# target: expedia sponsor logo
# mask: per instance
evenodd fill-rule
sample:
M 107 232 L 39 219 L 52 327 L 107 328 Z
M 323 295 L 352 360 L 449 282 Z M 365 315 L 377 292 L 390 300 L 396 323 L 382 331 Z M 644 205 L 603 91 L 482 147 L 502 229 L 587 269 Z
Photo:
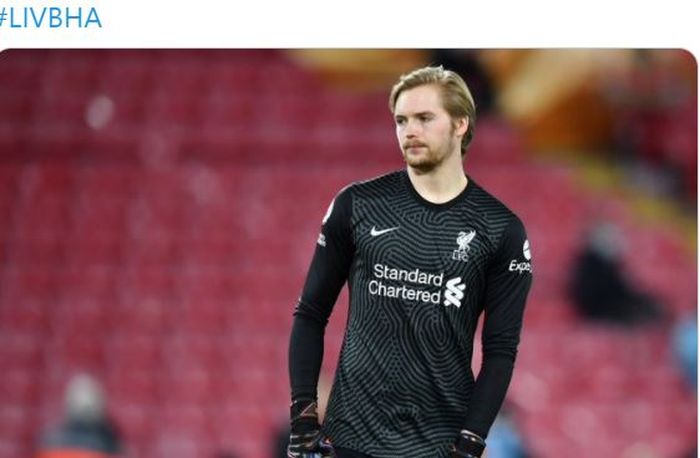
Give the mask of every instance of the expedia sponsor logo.
M 532 272 L 532 267 L 530 262 L 519 262 L 515 259 L 510 261 L 509 267 L 509 271 L 514 272 L 518 272 L 518 274 L 522 274 L 524 272 Z
M 523 247 L 523 256 L 526 261 L 524 262 L 520 262 L 515 259 L 511 260 L 509 267 L 509 271 L 514 272 L 518 272 L 519 275 L 525 272 L 532 272 L 532 266 L 530 262 L 531 258 L 531 252 L 529 240 L 525 240 Z

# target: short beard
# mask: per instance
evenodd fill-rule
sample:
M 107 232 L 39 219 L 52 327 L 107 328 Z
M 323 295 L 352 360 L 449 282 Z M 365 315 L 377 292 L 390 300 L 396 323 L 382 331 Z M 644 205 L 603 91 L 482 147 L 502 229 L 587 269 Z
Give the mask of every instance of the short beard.
M 443 161 L 434 161 L 429 159 L 417 161 L 410 161 L 405 153 L 404 158 L 407 165 L 413 169 L 419 174 L 426 174 L 434 170 Z
M 447 150 L 443 156 L 436 155 L 437 159 L 433 160 L 433 156 L 429 155 L 423 160 L 414 165 L 409 162 L 408 155 L 406 151 L 402 149 L 402 153 L 406 164 L 419 174 L 426 174 L 431 172 L 443 163 L 448 158 L 455 146 L 452 137 L 456 129 L 456 125 L 453 124 L 450 132 L 451 138 L 448 142 Z M 460 157 L 463 157 L 461 149 L 461 143 L 459 144 L 459 151 Z M 432 153 L 431 149 L 428 153 Z
M 444 154 L 433 154 L 433 150 L 429 150 L 429 155 L 421 160 L 411 162 L 408 155 L 405 151 L 402 151 L 406 164 L 413 169 L 419 174 L 426 174 L 431 172 L 440 166 L 449 156 L 454 146 L 453 142 L 449 142 L 447 146 L 447 151 L 443 151 Z

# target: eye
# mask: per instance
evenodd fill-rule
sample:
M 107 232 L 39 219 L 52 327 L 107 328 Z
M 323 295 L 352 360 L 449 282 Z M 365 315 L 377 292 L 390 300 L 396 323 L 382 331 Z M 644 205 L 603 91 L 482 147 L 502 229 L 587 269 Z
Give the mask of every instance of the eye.
M 398 117 L 394 119 L 396 120 L 395 121 L 396 125 L 401 126 L 402 126 L 406 123 L 406 119 L 402 117 Z

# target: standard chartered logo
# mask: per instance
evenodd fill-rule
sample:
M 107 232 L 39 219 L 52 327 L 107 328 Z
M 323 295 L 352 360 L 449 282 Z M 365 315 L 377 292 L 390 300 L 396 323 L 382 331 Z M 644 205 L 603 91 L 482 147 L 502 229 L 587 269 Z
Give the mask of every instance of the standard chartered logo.
M 439 305 L 444 298 L 444 306 L 453 305 L 460 307 L 466 285 L 461 283 L 461 276 L 444 282 L 444 271 L 438 274 L 423 271 L 419 269 L 408 270 L 392 268 L 382 264 L 375 264 L 373 270 L 374 278 L 369 282 L 368 291 L 371 295 L 428 303 Z M 443 284 L 445 288 L 443 293 Z
M 441 287 L 443 284 L 444 273 L 434 274 L 425 272 L 418 269 L 409 270 L 392 268 L 381 264 L 374 264 L 374 279 L 369 282 L 369 293 L 373 295 L 439 304 L 440 302 L 440 291 L 434 292 L 432 287 Z M 392 280 L 396 282 L 404 282 L 400 285 L 388 284 L 382 280 Z M 420 285 L 415 287 L 412 285 Z
M 461 306 L 461 302 L 464 297 L 464 291 L 466 287 L 465 283 L 461 283 L 461 277 L 457 277 L 447 281 L 446 287 L 444 295 L 445 298 L 444 303 L 445 306 L 453 305 L 458 308 Z

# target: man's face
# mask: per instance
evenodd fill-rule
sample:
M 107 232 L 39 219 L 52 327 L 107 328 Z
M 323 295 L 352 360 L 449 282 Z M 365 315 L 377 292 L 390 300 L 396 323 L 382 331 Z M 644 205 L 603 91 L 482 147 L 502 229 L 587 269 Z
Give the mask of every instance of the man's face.
M 399 95 L 395 105 L 394 116 L 397 136 L 404 158 L 409 166 L 423 172 L 429 172 L 441 164 L 451 154 L 460 154 L 460 138 L 466 131 L 466 119 L 462 120 L 456 124 L 444 108 L 442 102 L 440 90 L 436 85 L 424 85 L 404 91 Z

